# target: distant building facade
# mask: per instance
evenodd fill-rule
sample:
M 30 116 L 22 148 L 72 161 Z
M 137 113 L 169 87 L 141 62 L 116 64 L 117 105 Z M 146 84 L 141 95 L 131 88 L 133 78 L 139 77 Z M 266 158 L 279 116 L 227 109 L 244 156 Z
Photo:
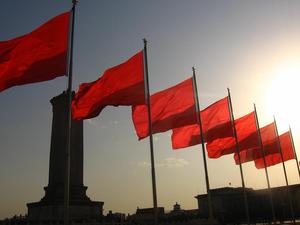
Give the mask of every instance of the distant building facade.
M 246 221 L 244 201 L 243 192 L 243 188 L 224 187 L 224 188 L 215 189 L 211 190 L 213 213 L 218 220 L 224 223 L 240 223 Z M 246 192 L 248 200 L 250 219 L 253 223 L 272 221 L 272 215 L 269 191 L 268 189 L 254 190 L 250 188 L 246 188 Z M 276 221 L 285 221 L 292 220 L 289 198 L 286 185 L 281 187 L 271 188 Z M 290 185 L 289 190 L 291 198 L 291 202 L 294 210 L 295 218 L 300 219 L 300 184 L 295 185 Z M 208 217 L 208 209 L 207 205 L 208 203 L 207 194 L 194 196 L 198 200 L 199 217 Z
M 154 213 L 154 209 L 152 208 L 140 208 L 138 207 L 135 214 L 132 215 L 128 217 L 128 220 L 135 223 L 140 224 L 149 224 L 153 223 Z M 164 207 L 159 207 L 157 208 L 158 212 L 158 218 L 161 219 L 164 217 L 165 213 Z

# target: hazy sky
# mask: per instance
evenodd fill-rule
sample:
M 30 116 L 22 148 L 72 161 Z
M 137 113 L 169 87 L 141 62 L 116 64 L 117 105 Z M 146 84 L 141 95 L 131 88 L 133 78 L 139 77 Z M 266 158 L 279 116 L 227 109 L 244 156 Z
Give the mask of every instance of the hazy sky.
M 253 103 L 256 103 L 261 126 L 271 122 L 273 114 L 277 115 L 280 133 L 285 131 L 290 123 L 294 132 L 296 148 L 300 148 L 299 90 L 300 60 L 300 1 L 253 0 L 249 1 L 231 0 L 222 1 L 210 0 L 205 1 L 195 0 L 129 0 L 125 1 L 97 0 L 83 0 L 78 3 L 75 28 L 74 65 L 74 90 L 81 83 L 95 80 L 106 69 L 124 61 L 143 47 L 142 39 L 147 37 L 149 44 L 148 52 L 150 88 L 152 93 L 169 87 L 191 76 L 192 65 L 196 67 L 201 108 L 225 96 L 227 87 L 231 88 L 235 119 L 253 110 Z M 12 88 L 0 93 L 0 151 L 0 219 L 27 212 L 26 203 L 39 201 L 44 195 L 43 187 L 47 186 L 52 112 L 49 100 L 60 93 L 65 89 L 67 80 L 63 77 L 52 81 Z M 108 107 L 96 118 L 85 122 L 84 131 L 84 184 L 88 187 L 87 194 L 92 200 L 104 201 L 105 214 L 109 210 L 128 213 L 134 213 L 137 207 L 152 207 L 150 159 L 148 140 L 138 141 L 132 124 L 130 107 Z M 206 192 L 205 185 L 203 164 L 200 145 L 175 152 L 171 149 L 170 132 L 154 135 L 158 199 L 158 204 L 170 210 L 176 201 L 185 209 L 198 207 L 194 196 Z M 0 9 L 0 40 L 7 40 L 29 32 L 54 16 L 70 9 L 72 1 L 52 0 L 1 0 Z M 216 160 L 208 160 L 211 187 L 216 188 L 231 185 L 236 187 L 241 185 L 239 170 L 230 155 Z M 244 165 L 246 186 L 257 189 L 266 187 L 264 171 L 258 171 L 251 162 Z M 282 165 L 270 167 L 271 186 L 284 185 Z M 290 183 L 299 183 L 295 161 L 288 161 L 287 166 Z

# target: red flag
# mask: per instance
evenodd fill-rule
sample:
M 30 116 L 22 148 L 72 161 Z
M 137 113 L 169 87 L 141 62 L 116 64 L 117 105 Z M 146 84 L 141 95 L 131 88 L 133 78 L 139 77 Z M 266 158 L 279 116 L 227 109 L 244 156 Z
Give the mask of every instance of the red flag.
M 235 124 L 239 145 L 240 151 L 242 151 L 250 148 L 254 148 L 258 146 L 259 145 L 258 138 L 258 134 L 256 128 L 256 124 L 254 111 L 250 113 L 236 120 L 235 119 Z M 206 147 L 208 152 L 208 156 L 211 158 L 218 158 L 222 156 L 227 154 L 231 154 L 237 151 L 236 148 L 236 142 L 234 137 L 225 137 L 227 138 L 222 138 L 213 140 L 212 142 L 208 142 Z
M 191 124 L 193 125 L 189 125 L 182 127 L 172 129 L 172 138 L 171 136 L 172 142 L 172 147 L 174 150 L 177 149 L 184 148 L 192 146 L 199 144 L 201 144 L 200 132 L 200 128 L 198 124 Z
M 174 86 L 162 91 L 158 92 L 154 94 L 150 97 L 151 105 L 151 109 L 152 127 L 153 133 L 164 132 L 173 128 L 178 127 L 184 126 L 189 124 L 193 124 L 196 122 L 196 118 L 194 98 L 193 83 L 192 78 L 190 78 Z M 137 135 L 138 135 L 139 139 L 143 139 L 149 135 L 148 128 L 148 112 L 147 105 L 138 105 L 132 107 L 132 116 Z
M 267 125 L 260 129 L 261 136 L 262 142 L 264 147 L 268 145 L 270 143 L 274 142 L 274 141 L 276 138 L 276 127 L 274 122 L 273 122 L 268 125 Z M 267 153 L 269 152 L 264 152 Z
M 283 156 L 284 161 L 287 161 L 295 158 L 290 133 L 288 132 L 286 132 L 279 136 L 280 144 Z M 278 143 L 276 139 L 275 141 L 269 144 L 268 147 L 271 148 L 276 149 L 272 151 L 276 152 L 277 150 L 277 153 L 267 155 L 265 158 L 267 167 L 272 166 L 278 164 L 282 162 L 281 154 L 279 153 L 278 152 Z M 260 169 L 265 168 L 264 163 L 262 158 L 255 160 L 255 164 L 256 168 Z
M 0 92 L 14 86 L 50 80 L 66 74 L 67 55 L 69 22 L 70 12 L 67 12 L 55 17 L 30 33 L 14 39 L 0 42 Z
M 224 137 L 228 137 L 233 136 L 232 128 L 231 123 L 231 119 L 229 107 L 229 101 L 228 97 L 226 97 L 214 103 L 203 110 L 201 112 L 201 118 L 204 135 L 204 138 L 206 142 L 210 142 L 215 139 Z
M 79 120 L 84 119 L 93 118 L 100 114 L 100 113 L 104 107 L 109 105 L 113 106 L 117 106 L 121 105 L 126 106 L 138 104 L 142 104 L 145 102 L 144 85 L 143 58 L 143 51 L 140 51 L 124 63 L 106 70 L 103 75 L 96 81 L 88 83 L 82 83 L 72 102 L 72 112 L 73 119 Z
M 230 119 L 230 114 L 228 104 L 228 97 L 226 97 L 212 104 L 203 110 L 201 112 L 201 118 L 204 135 L 205 141 L 211 141 L 217 138 L 232 136 L 232 131 Z M 172 145 L 173 149 L 183 148 L 199 144 L 201 143 L 200 133 L 200 129 L 198 124 L 190 125 L 178 128 L 173 129 L 172 138 Z
M 260 131 L 262 142 L 264 154 L 266 156 L 275 152 L 278 152 L 278 148 L 270 148 L 270 143 L 274 142 L 276 139 L 275 125 L 274 122 L 272 123 L 261 128 L 260 127 Z M 259 146 L 245 150 L 240 152 L 240 155 L 241 163 L 243 163 L 255 160 L 263 157 L 263 155 L 260 148 L 260 144 Z M 235 162 L 237 165 L 239 164 L 238 155 L 236 152 L 234 155 Z

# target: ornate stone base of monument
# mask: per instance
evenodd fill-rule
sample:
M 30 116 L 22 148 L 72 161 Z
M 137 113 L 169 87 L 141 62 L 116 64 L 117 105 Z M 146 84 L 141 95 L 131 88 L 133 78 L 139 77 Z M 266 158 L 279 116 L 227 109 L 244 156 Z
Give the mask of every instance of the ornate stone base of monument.
M 63 204 L 50 205 L 46 204 L 44 206 L 43 202 L 38 202 L 32 203 L 27 204 L 28 210 L 28 222 L 56 222 L 63 221 L 64 215 L 64 208 Z M 76 205 L 70 204 L 69 209 L 70 221 L 79 221 L 86 220 L 84 221 L 90 220 L 92 221 L 100 219 L 102 216 L 103 206 L 103 202 L 97 202 L 91 201 L 89 202 L 85 202 L 77 203 Z
M 45 187 L 45 196 L 39 202 L 29 203 L 27 204 L 28 210 L 28 221 L 33 222 L 39 222 L 62 221 L 64 217 L 64 200 L 63 193 L 64 188 L 63 185 L 58 185 L 55 187 Z M 71 221 L 90 220 L 97 220 L 103 216 L 103 202 L 91 201 L 86 195 L 86 191 L 87 187 L 83 186 L 74 187 L 73 185 L 70 190 L 70 200 L 69 213 Z
M 68 114 L 67 113 L 67 101 L 68 97 L 65 92 L 60 95 L 51 99 L 53 114 L 52 127 L 49 170 L 49 181 L 48 186 L 44 188 L 45 192 L 45 196 L 38 202 L 27 204 L 28 210 L 28 221 L 37 223 L 44 222 L 52 222 L 56 223 L 63 220 L 64 216 L 64 192 L 65 170 L 66 166 L 65 159 L 66 151 L 67 129 Z M 91 201 L 86 194 L 87 187 L 83 185 L 83 121 L 72 121 L 71 136 L 70 167 L 70 196 L 69 213 L 71 221 L 78 221 L 97 220 L 103 216 L 103 202 Z

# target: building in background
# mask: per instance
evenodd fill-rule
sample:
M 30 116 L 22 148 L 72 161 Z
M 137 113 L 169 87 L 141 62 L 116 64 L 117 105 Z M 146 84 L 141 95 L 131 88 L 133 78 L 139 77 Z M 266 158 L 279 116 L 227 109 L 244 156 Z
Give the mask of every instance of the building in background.
M 212 201 L 214 216 L 220 221 L 224 223 L 240 223 L 246 221 L 243 192 L 243 188 L 239 187 L 237 188 L 225 187 L 211 190 Z M 246 192 L 248 200 L 250 217 L 251 222 L 255 223 L 272 221 L 272 214 L 270 202 L 270 198 L 268 189 L 254 190 L 250 188 L 246 188 Z M 279 221 L 287 221 L 292 220 L 287 187 L 285 186 L 271 188 L 276 220 Z M 295 185 L 290 185 L 289 189 L 294 210 L 296 219 L 300 219 L 300 184 Z M 198 202 L 199 215 L 202 217 L 207 217 L 208 215 L 207 203 L 208 204 L 207 194 L 203 194 L 195 196 Z

